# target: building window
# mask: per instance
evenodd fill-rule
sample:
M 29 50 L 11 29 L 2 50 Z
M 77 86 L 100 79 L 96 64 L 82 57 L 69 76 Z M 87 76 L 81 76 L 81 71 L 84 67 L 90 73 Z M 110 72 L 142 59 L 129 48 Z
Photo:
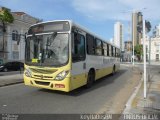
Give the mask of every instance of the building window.
M 156 45 L 156 52 L 159 52 L 160 45 Z
M 18 31 L 17 30 L 13 30 L 12 33 L 12 39 L 13 41 L 17 41 L 18 39 Z
M 156 61 L 159 61 L 159 54 L 156 54 Z

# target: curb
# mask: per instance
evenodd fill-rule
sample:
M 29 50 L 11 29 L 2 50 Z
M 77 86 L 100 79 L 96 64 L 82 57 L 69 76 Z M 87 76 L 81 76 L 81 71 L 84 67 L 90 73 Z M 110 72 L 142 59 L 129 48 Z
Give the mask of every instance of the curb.
M 143 73 L 141 79 L 139 82 L 137 88 L 136 86 L 134 91 L 127 102 L 125 106 L 125 108 L 123 112 L 122 111 L 123 114 L 128 113 L 128 111 L 132 108 L 132 104 L 134 100 L 134 99 L 136 96 L 143 82 Z

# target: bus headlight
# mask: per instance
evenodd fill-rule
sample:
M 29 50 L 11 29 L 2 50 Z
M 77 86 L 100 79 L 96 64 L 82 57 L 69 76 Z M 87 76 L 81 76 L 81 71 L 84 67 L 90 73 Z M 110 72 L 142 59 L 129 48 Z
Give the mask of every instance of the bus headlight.
M 28 68 L 27 68 L 24 73 L 27 77 L 32 77 L 32 74 L 30 69 Z
M 68 69 L 67 71 L 63 71 L 58 74 L 54 79 L 57 80 L 62 80 L 68 75 L 69 71 Z

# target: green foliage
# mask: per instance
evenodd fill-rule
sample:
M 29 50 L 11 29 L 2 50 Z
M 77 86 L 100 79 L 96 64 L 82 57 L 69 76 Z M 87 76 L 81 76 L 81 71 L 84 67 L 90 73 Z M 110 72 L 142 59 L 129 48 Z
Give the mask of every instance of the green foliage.
M 5 24 L 8 23 L 13 23 L 14 19 L 14 18 L 10 12 L 6 9 L 2 9 L 4 10 L 0 11 L 0 21 L 2 22 L 3 26 L 3 32 L 7 31 L 5 29 Z
M 137 44 L 134 48 L 134 52 L 136 56 L 137 56 L 139 61 L 140 61 L 140 59 L 143 53 L 143 46 L 139 44 Z
M 146 28 L 146 32 L 150 32 L 151 30 L 151 23 L 149 21 L 145 21 Z

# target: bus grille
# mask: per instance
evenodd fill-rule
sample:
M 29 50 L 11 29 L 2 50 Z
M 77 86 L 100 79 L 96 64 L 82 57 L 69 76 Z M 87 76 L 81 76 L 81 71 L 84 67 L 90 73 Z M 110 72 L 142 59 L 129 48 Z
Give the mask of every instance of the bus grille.
M 40 85 L 44 85 L 48 86 L 50 83 L 51 82 L 47 82 L 35 81 L 35 83 Z
M 33 78 L 38 79 L 49 80 L 53 80 L 53 77 L 52 76 L 40 75 L 33 75 Z

